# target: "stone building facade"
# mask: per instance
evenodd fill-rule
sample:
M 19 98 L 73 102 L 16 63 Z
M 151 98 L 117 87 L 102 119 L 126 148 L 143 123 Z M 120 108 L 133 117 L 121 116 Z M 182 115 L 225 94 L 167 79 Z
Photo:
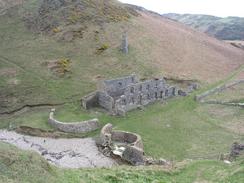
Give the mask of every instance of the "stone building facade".
M 180 89 L 175 86 L 172 86 L 166 83 L 165 79 L 153 79 L 144 81 L 140 81 L 135 75 L 125 77 L 111 80 L 106 80 L 100 83 L 99 82 L 98 90 L 82 98 L 82 104 L 84 108 L 88 109 L 95 106 L 100 106 L 104 108 L 112 114 L 123 115 L 128 111 L 135 109 L 141 106 L 144 106 L 159 100 L 164 100 L 168 98 L 180 95 L 181 96 L 185 96 L 187 93 Z

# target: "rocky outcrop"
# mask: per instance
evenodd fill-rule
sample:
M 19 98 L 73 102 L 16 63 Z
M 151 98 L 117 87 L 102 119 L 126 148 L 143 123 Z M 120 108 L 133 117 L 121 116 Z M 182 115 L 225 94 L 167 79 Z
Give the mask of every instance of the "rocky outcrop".
M 96 130 L 100 127 L 98 119 L 94 119 L 86 121 L 78 122 L 66 123 L 68 122 L 61 122 L 55 119 L 54 120 L 54 115 L 55 109 L 52 109 L 49 115 L 49 117 L 48 121 L 50 125 L 59 130 L 64 132 L 71 133 L 84 133 Z

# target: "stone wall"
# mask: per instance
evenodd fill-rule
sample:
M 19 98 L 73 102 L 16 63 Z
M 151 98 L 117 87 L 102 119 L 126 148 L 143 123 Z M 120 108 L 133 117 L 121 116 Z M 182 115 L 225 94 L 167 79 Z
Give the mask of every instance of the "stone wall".
M 115 109 L 116 113 L 121 113 L 129 111 L 137 108 L 141 106 L 147 105 L 154 102 L 158 100 L 163 100 L 178 95 L 178 91 L 177 87 L 167 85 L 163 79 L 159 80 L 150 80 L 143 82 L 132 84 L 126 87 L 123 95 L 118 98 L 115 102 Z
M 99 105 L 98 102 L 98 92 L 96 91 L 97 92 L 93 92 L 89 94 L 88 95 L 83 97 L 81 101 L 82 102 L 82 106 L 86 109 L 91 109 L 89 108 L 95 107 Z
M 99 90 L 102 90 L 107 92 L 111 97 L 115 97 L 119 96 L 123 94 L 125 88 L 129 85 L 137 82 L 138 81 L 135 75 L 130 75 L 132 76 L 129 76 L 121 78 L 110 80 L 106 80 L 101 83 L 100 86 Z
M 98 119 L 93 119 L 88 121 L 78 122 L 71 123 L 61 122 L 55 119 L 54 118 L 54 114 L 55 110 L 53 109 L 52 109 L 49 115 L 48 123 L 56 129 L 60 130 L 61 131 L 69 133 L 84 133 L 96 130 L 100 127 Z
M 94 105 L 98 105 L 106 109 L 112 114 L 121 115 L 125 115 L 126 112 L 137 108 L 141 106 L 144 106 L 159 100 L 164 100 L 176 96 L 186 96 L 188 92 L 185 92 L 181 89 L 177 88 L 176 86 L 172 86 L 168 85 L 164 79 L 155 79 L 139 82 L 135 75 L 130 76 L 116 79 L 112 80 L 106 80 L 100 83 L 100 85 L 98 88 L 98 92 L 95 94 L 88 95 L 88 97 L 83 97 L 82 104 L 86 109 Z
M 217 104 L 229 106 L 242 107 L 244 108 L 244 103 L 240 103 L 226 102 L 214 100 L 207 100 L 209 101 L 204 101 L 204 103 L 209 104 Z
M 98 94 L 98 102 L 99 106 L 103 107 L 104 108 L 110 112 L 114 111 L 113 110 L 114 104 L 114 100 L 111 96 L 104 92 L 99 91 Z
M 128 144 L 132 146 L 136 147 L 140 149 L 144 149 L 141 137 L 137 134 L 129 132 L 121 131 L 112 131 L 111 136 L 112 141 L 114 141 L 122 143 Z
M 121 158 L 126 161 L 132 164 L 133 165 L 140 165 L 144 164 L 144 153 L 142 140 L 140 136 L 140 135 L 133 133 L 122 131 L 113 131 L 112 126 L 112 124 L 106 124 L 102 129 L 100 135 L 100 139 L 101 145 L 103 150 L 109 148 L 111 149 L 111 152 L 114 148 L 114 144 L 120 144 L 120 146 L 125 148 L 122 153 L 122 154 Z
M 244 83 L 244 80 L 238 80 L 236 81 L 235 81 L 231 83 L 221 85 L 214 88 L 203 93 L 199 95 L 196 95 L 195 99 L 197 100 L 195 101 L 204 102 L 205 102 L 204 99 L 209 96 L 213 94 L 221 92 L 226 89 L 242 83 Z

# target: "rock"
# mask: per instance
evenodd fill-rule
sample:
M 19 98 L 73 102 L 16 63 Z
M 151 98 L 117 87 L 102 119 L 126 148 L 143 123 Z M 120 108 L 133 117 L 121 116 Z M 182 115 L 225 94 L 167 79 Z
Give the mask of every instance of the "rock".
M 132 147 L 128 146 L 128 148 L 127 146 L 122 156 L 122 159 L 125 160 L 133 165 L 137 166 L 142 165 L 144 165 L 144 162 L 143 151 L 141 151 L 141 150 L 134 147 Z
M 44 151 L 40 154 L 43 156 L 49 153 L 48 152 L 47 150 Z
M 146 165 L 153 165 L 155 161 L 154 160 L 152 157 L 146 157 L 145 160 Z
M 230 157 L 235 159 L 237 157 L 242 154 L 244 154 L 244 144 L 242 144 L 235 142 L 232 146 L 231 150 Z
M 115 150 L 112 151 L 114 155 L 116 155 L 122 157 L 123 154 L 125 150 L 125 147 L 117 147 L 116 145 Z
M 158 165 L 165 165 L 169 163 L 164 159 L 160 158 L 158 161 Z
M 139 106 L 137 108 L 142 111 L 146 110 L 145 109 L 145 107 L 141 105 L 137 105 Z
M 187 96 L 187 93 L 182 90 L 178 90 L 178 95 L 183 96 Z
M 229 164 L 231 164 L 231 162 L 227 160 L 224 160 L 224 163 Z

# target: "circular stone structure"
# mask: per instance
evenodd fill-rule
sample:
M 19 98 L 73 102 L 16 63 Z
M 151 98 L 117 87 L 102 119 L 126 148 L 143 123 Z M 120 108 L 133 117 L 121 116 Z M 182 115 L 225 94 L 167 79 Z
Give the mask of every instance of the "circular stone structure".
M 140 135 L 134 133 L 122 131 L 113 130 L 112 124 L 106 124 L 102 129 L 100 135 L 100 143 L 99 145 L 104 149 L 110 148 L 113 149 L 117 149 L 114 151 L 112 151 L 114 155 L 116 150 L 121 150 L 121 155 L 120 155 L 122 159 L 132 164 L 133 165 L 143 165 L 144 163 L 144 152 L 142 140 Z
M 57 129 L 64 132 L 71 133 L 83 133 L 90 132 L 96 130 L 100 127 L 98 119 L 94 119 L 86 121 L 78 122 L 62 122 L 55 119 L 54 116 L 55 109 L 52 109 L 49 115 L 48 123 L 56 129 Z

